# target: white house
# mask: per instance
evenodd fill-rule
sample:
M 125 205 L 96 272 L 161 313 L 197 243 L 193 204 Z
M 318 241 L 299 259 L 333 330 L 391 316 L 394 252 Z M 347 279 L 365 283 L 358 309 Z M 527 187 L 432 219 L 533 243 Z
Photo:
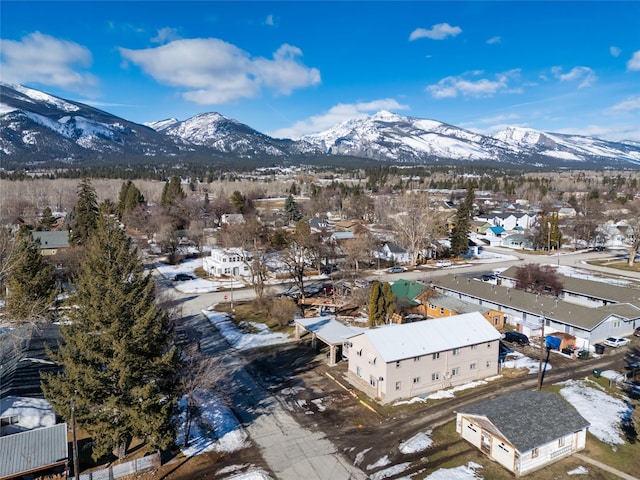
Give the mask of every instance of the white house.
M 396 244 L 392 242 L 386 242 L 379 251 L 373 252 L 374 256 L 378 258 L 383 259 L 395 263 L 403 264 L 411 262 L 411 255 L 408 251 Z
M 228 249 L 212 249 L 210 256 L 203 258 L 203 267 L 207 274 L 219 277 L 224 276 L 250 276 L 251 274 L 245 259 L 248 253 L 239 248 L 230 248 Z
M 519 391 L 459 408 L 457 412 L 456 431 L 466 440 L 492 459 L 517 476 L 528 474 L 585 448 L 586 442 L 586 431 L 590 424 L 567 402 L 551 392 L 531 391 Z
M 478 312 L 465 314 L 399 325 L 395 324 L 368 330 L 350 338 L 345 344 L 344 352 L 348 359 L 348 378 L 350 382 L 373 398 L 377 398 L 384 402 L 426 394 L 448 387 L 460 385 L 498 374 L 498 351 L 501 334 Z

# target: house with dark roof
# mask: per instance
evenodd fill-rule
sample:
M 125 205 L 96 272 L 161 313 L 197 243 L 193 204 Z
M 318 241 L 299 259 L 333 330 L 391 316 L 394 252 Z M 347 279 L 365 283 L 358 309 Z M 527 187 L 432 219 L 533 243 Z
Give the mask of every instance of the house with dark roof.
M 60 249 L 69 248 L 69 238 L 68 240 L 69 232 L 65 230 L 63 231 L 32 231 L 32 237 L 39 242 L 39 247 L 42 255 L 55 255 Z
M 392 242 L 385 242 L 380 251 L 374 252 L 374 256 L 378 258 L 392 262 L 396 264 L 406 264 L 411 262 L 411 254 L 407 250 L 396 244 Z
M 640 326 L 640 303 L 632 302 L 606 305 L 596 308 L 575 304 L 555 297 L 534 294 L 513 288 L 494 284 L 453 274 L 434 278 L 431 284 L 439 293 L 504 312 L 506 322 L 516 326 L 520 332 L 530 336 L 540 336 L 543 320 L 546 334 L 562 332 L 576 336 L 576 346 L 581 349 L 590 349 L 594 344 L 612 336 L 630 336 L 636 327 Z
M 585 448 L 586 444 L 586 432 L 590 424 L 567 402 L 552 392 L 532 391 L 520 391 L 461 407 L 456 414 L 456 430 L 458 434 L 489 457 L 517 476 L 526 475 Z

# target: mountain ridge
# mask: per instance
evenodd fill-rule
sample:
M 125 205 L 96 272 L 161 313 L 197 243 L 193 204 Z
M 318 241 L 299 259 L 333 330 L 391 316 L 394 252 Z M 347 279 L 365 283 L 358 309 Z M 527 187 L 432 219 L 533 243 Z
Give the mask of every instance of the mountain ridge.
M 436 120 L 405 116 L 383 110 L 364 118 L 350 119 L 322 132 L 294 139 L 276 139 L 216 112 L 204 112 L 182 121 L 172 118 L 144 124 L 135 123 L 82 103 L 63 99 L 35 89 L 0 82 L 0 152 L 4 158 L 5 168 L 31 162 L 57 161 L 67 164 L 75 164 L 94 159 L 118 163 L 118 159 L 135 156 L 142 162 L 172 161 L 178 162 L 192 155 L 204 156 L 214 162 L 220 159 L 247 158 L 268 161 L 293 161 L 302 162 L 306 159 L 353 157 L 398 164 L 420 164 L 471 163 L 487 165 L 580 168 L 640 168 L 640 142 L 626 141 L 614 142 L 592 137 L 539 131 L 534 129 L 513 126 L 489 136 Z

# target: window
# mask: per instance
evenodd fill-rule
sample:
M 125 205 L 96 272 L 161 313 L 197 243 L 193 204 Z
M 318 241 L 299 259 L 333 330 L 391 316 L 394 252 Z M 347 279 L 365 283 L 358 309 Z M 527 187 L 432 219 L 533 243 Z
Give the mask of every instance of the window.
M 566 441 L 565 437 L 563 437 L 558 439 L 558 447 L 563 447 L 565 445 L 565 441 Z
M 457 368 L 452 369 L 451 374 L 452 376 L 456 376 L 459 375 L 460 371 L 459 372 L 459 367 L 455 367 Z
M 356 351 L 356 355 L 361 357 L 362 355 L 362 349 L 360 349 Z
M 486 368 L 490 368 L 491 366 L 491 361 L 488 360 L 486 363 Z
M 416 362 L 420 361 L 421 357 L 419 356 L 415 357 L 414 358 L 414 362 Z
M 400 361 L 396 361 L 396 368 L 400 368 L 401 364 L 401 363 Z
M 491 342 L 490 344 L 489 342 L 487 345 L 488 348 L 491 348 L 492 346 Z
M 537 458 L 539 454 L 539 452 L 538 448 L 534 448 L 531 453 L 531 457 L 533 458 Z
M 494 325 L 499 325 L 500 323 L 500 318 L 499 316 L 495 316 L 494 315 L 493 320 Z
M 361 368 L 358 365 L 356 368 L 356 375 L 361 378 L 362 376 Z
M 444 313 L 444 308 L 442 307 L 440 307 L 440 314 L 443 315 Z
M 460 354 L 460 349 L 458 348 L 454 348 L 452 352 L 453 356 L 456 356 Z
M 370 381 L 369 381 L 371 386 L 375 387 L 376 385 L 376 377 L 375 377 L 372 375 L 370 375 Z
M 471 363 L 470 366 L 470 370 L 475 370 L 477 366 L 477 364 L 475 363 Z
M 399 381 L 398 380 L 395 384 L 395 390 L 397 391 L 401 390 L 401 382 Z
M 413 380 L 413 384 L 419 384 L 421 380 L 420 377 L 414 377 Z
M 432 381 L 436 381 L 439 380 L 440 376 L 439 373 L 433 373 L 432 376 Z
M 475 345 L 471 345 L 471 350 L 476 350 L 478 345 L 476 343 Z
M 17 416 L 12 416 L 4 417 L 0 419 L 0 426 L 5 426 L 17 424 L 19 423 L 19 416 L 15 415 Z
M 440 357 L 440 353 L 438 352 L 436 353 L 434 353 L 433 356 L 433 360 L 439 359 Z

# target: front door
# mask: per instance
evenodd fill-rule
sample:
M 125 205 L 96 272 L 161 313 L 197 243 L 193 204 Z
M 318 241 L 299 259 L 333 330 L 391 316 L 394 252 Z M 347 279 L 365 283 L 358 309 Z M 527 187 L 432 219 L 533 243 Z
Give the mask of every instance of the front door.
M 489 455 L 491 455 L 491 436 L 487 433 L 483 431 L 481 434 L 481 450 L 485 453 Z

